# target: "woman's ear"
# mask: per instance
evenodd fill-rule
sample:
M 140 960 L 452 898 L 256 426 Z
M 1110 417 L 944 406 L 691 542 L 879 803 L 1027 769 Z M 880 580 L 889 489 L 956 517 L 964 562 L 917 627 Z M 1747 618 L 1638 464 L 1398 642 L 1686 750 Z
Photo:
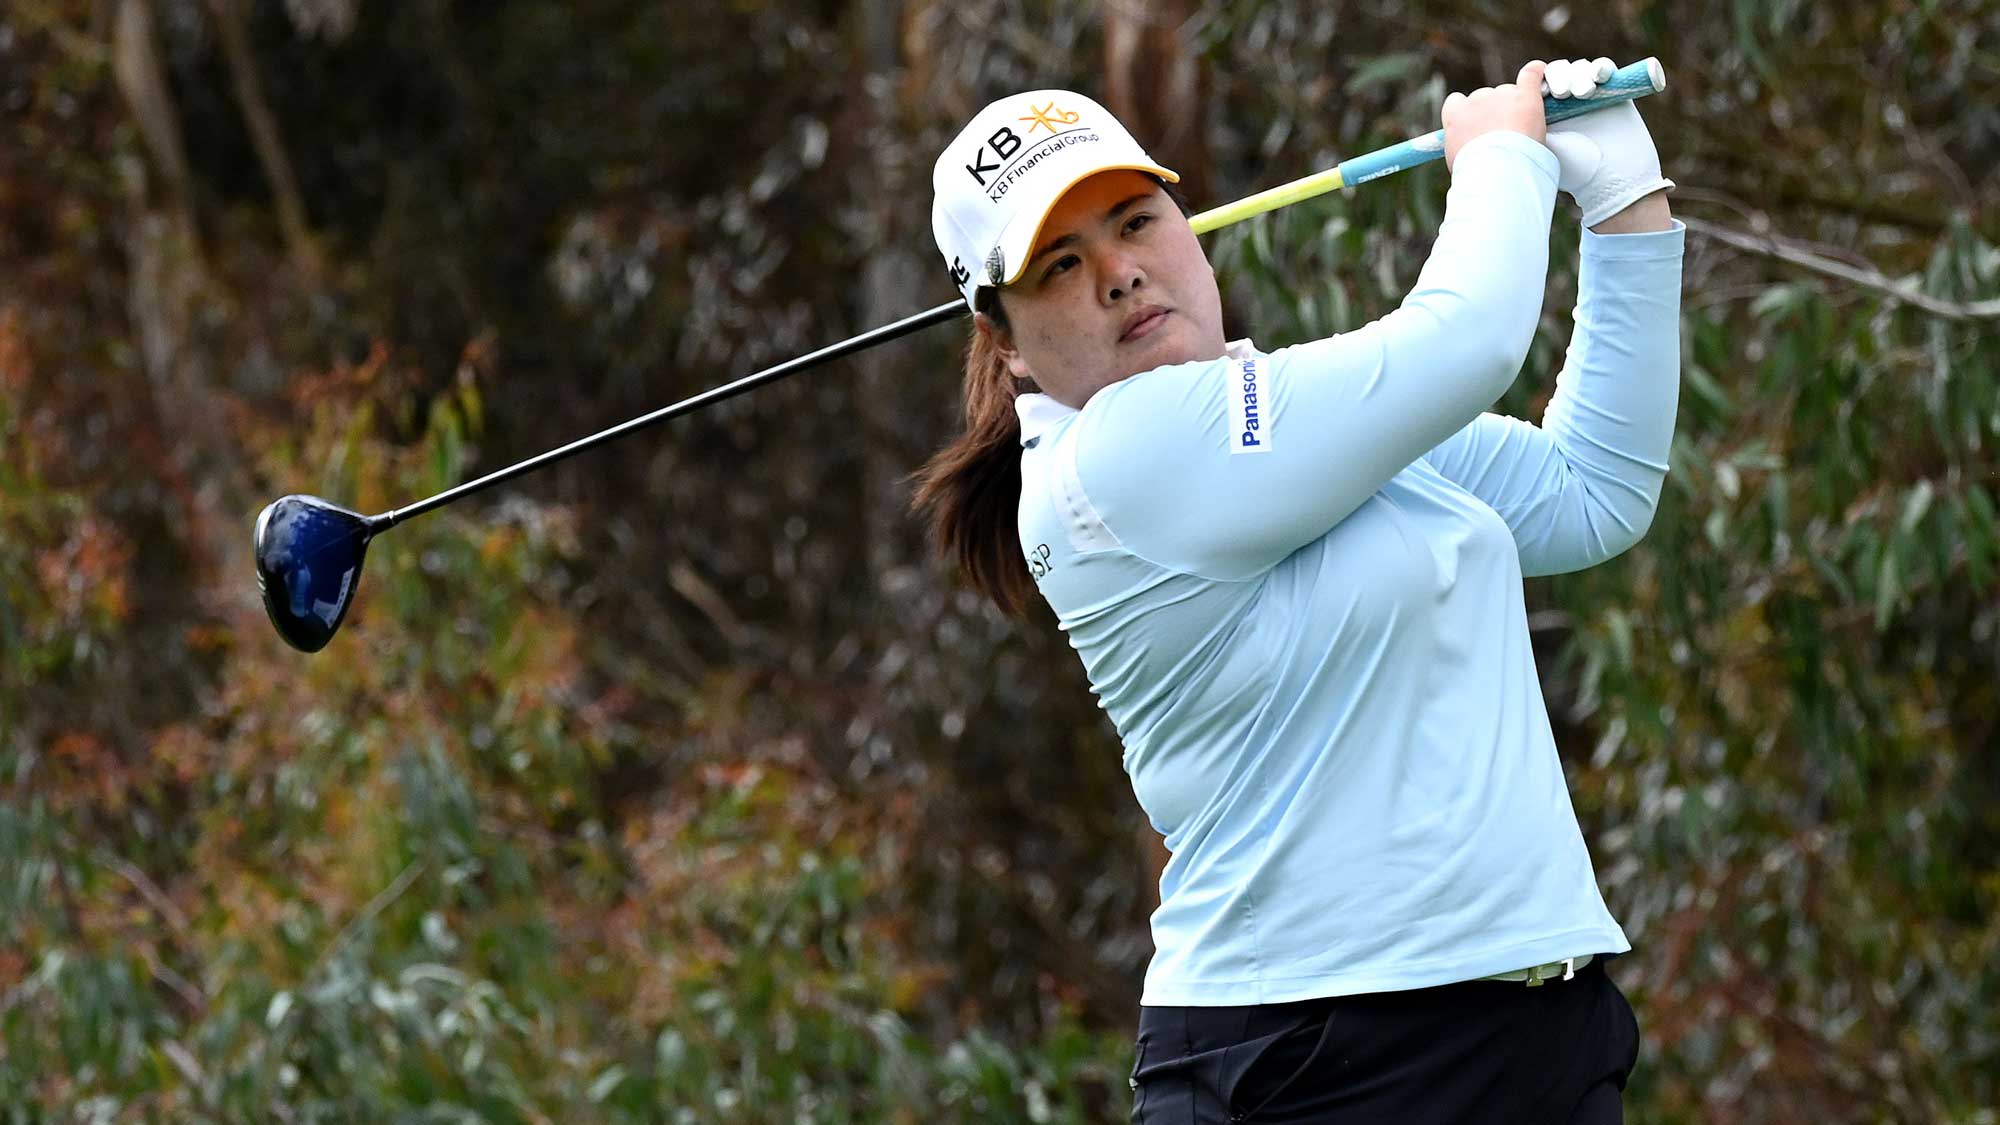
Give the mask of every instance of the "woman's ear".
M 1010 375 L 1016 379 L 1032 381 L 1034 376 L 1015 346 L 1008 329 L 1001 327 L 998 321 L 984 313 L 974 313 L 975 330 L 985 338 L 1006 365 Z

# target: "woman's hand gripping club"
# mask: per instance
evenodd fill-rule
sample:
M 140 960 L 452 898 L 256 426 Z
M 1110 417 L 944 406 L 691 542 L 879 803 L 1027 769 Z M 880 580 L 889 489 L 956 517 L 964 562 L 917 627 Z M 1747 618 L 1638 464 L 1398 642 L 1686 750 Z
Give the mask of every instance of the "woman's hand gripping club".
M 1640 200 L 1676 185 L 1663 176 L 1657 149 L 1635 106 L 1628 101 L 1549 124 L 1545 141 L 1562 165 L 1557 186 L 1580 205 L 1583 225 L 1595 229 L 1618 215 L 1622 219 L 1615 229 L 1602 229 L 1598 233 L 1622 233 L 1639 230 L 1665 229 L 1670 220 L 1663 198 L 1650 202 L 1646 214 L 1623 214 Z M 1610 58 L 1591 60 L 1557 60 L 1546 64 L 1542 91 L 1555 100 L 1590 99 L 1616 70 Z
M 1520 133 L 1538 142 L 1545 142 L 1546 124 L 1541 90 L 1544 74 L 1544 63 L 1529 62 L 1522 68 L 1515 82 L 1480 88 L 1469 94 L 1454 92 L 1445 99 L 1442 108 L 1442 121 L 1444 128 L 1444 158 L 1448 167 L 1454 165 L 1457 153 L 1473 139 L 1490 132 L 1509 131 Z

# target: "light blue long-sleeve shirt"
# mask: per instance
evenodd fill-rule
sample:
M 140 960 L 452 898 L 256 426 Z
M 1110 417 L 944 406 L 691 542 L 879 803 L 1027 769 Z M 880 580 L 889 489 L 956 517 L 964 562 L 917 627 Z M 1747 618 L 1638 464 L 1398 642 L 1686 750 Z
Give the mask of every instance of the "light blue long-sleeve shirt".
M 1432 986 L 1630 945 L 1604 905 L 1565 786 L 1530 647 L 1521 578 L 1588 567 L 1628 548 L 1648 527 L 1667 465 L 1678 387 L 1678 309 L 1683 231 L 1582 238 L 1580 292 L 1569 356 L 1541 425 L 1487 413 L 1524 362 L 1543 297 L 1557 164 L 1549 150 L 1519 134 L 1488 134 L 1458 154 L 1442 228 L 1415 288 L 1398 309 L 1357 331 L 1269 353 L 1239 342 L 1223 358 L 1154 369 L 1100 390 L 1079 413 L 1041 395 L 1023 395 L 1021 534 L 1030 565 L 1121 737 L 1135 793 L 1168 848 L 1144 1004 L 1236 1005 Z

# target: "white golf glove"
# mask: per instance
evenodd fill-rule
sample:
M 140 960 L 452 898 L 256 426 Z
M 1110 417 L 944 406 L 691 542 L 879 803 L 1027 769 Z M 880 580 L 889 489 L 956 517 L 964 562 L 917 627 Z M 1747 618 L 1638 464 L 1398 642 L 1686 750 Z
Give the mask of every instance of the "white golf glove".
M 1571 195 L 1582 210 L 1582 222 L 1587 228 L 1599 224 L 1651 192 L 1676 186 L 1663 176 L 1657 150 L 1634 104 L 1629 101 L 1547 126 L 1546 143 L 1560 163 L 1559 189 Z M 1608 57 L 1593 60 L 1553 61 L 1546 65 L 1544 94 L 1559 99 L 1590 96 L 1616 69 Z

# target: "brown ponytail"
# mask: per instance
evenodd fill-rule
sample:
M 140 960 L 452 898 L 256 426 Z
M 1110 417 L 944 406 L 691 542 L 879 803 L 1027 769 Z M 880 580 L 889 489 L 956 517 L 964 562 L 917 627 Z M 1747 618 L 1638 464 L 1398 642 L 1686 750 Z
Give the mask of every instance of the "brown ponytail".
M 1018 529 L 1021 471 L 1020 427 L 1014 398 L 1033 384 L 1013 378 L 992 334 L 975 329 L 966 355 L 963 384 L 965 422 L 961 433 L 917 471 L 912 510 L 926 513 L 933 542 L 940 557 L 951 560 L 973 586 L 1009 616 L 1023 617 L 1036 592 L 1021 547 Z M 1006 330 L 1007 319 L 992 289 L 978 291 L 978 310 Z

